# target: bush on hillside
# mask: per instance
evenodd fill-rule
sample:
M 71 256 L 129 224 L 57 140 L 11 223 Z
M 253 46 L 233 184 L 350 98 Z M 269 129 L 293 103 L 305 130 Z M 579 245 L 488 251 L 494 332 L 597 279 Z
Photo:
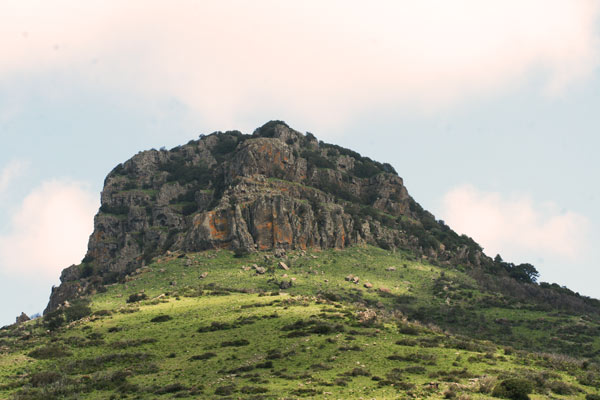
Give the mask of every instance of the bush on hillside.
M 518 378 L 509 378 L 499 383 L 494 389 L 492 393 L 493 396 L 507 399 L 518 400 L 528 400 L 530 399 L 528 395 L 532 392 L 532 386 L 530 382 L 526 380 Z

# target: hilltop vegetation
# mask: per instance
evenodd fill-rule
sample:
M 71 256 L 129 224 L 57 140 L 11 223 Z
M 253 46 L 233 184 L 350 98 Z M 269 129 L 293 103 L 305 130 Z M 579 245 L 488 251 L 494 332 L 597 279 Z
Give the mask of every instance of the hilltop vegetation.
M 268 252 L 245 255 L 229 251 L 165 254 L 127 277 L 124 283 L 107 285 L 96 294 L 42 318 L 0 331 L 1 354 L 0 396 L 18 399 L 81 398 L 237 398 L 250 399 L 291 398 L 453 398 L 472 399 L 532 394 L 531 398 L 596 399 L 600 385 L 600 372 L 597 361 L 599 323 L 595 317 L 541 310 L 539 304 L 510 299 L 482 288 L 474 278 L 458 269 L 448 269 L 418 261 L 409 253 L 388 251 L 372 247 L 355 247 L 344 250 L 278 252 L 279 258 Z M 569 344 L 578 344 L 596 355 L 580 359 L 552 353 L 570 349 Z M 429 324 L 416 321 L 437 320 Z

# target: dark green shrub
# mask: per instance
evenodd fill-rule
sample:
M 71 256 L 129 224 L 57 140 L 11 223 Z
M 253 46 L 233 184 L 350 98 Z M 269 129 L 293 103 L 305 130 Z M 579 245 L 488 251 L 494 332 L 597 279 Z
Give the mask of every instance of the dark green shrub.
M 147 295 L 144 293 L 135 293 L 130 295 L 126 302 L 128 303 L 132 303 L 147 299 Z
M 268 392 L 268 389 L 262 387 L 256 386 L 245 386 L 240 389 L 241 393 L 248 394 L 259 394 Z
M 363 162 L 357 161 L 352 171 L 354 175 L 360 178 L 369 178 L 383 171 L 373 162 L 369 162 L 367 161 Z
M 92 313 L 93 316 L 108 316 L 112 315 L 112 311 L 108 310 L 98 310 Z
M 121 277 L 121 275 L 116 271 L 110 271 L 108 272 L 102 276 L 102 283 L 105 285 L 114 284 L 112 283 L 117 283 Z
M 30 377 L 30 382 L 33 387 L 40 387 L 49 385 L 59 381 L 63 378 L 61 374 L 57 372 L 51 371 L 44 371 L 32 374 Z
M 123 349 L 133 347 L 137 347 L 146 344 L 156 343 L 158 341 L 154 338 L 145 338 L 141 339 L 134 339 L 130 340 L 118 341 L 111 343 L 111 347 L 118 349 Z
M 215 394 L 221 396 L 229 396 L 236 392 L 237 389 L 235 385 L 224 385 L 226 386 L 221 386 L 216 388 L 215 390 Z
M 179 383 L 173 383 L 158 389 L 154 391 L 155 394 L 159 394 L 160 395 L 164 394 L 177 393 L 177 392 L 189 390 L 188 388 L 183 385 Z
M 238 339 L 236 340 L 230 341 L 226 341 L 221 343 L 221 347 L 237 347 L 246 346 L 250 344 L 250 343 L 248 340 L 244 339 Z
M 242 258 L 247 256 L 251 253 L 246 248 L 240 247 L 241 248 L 236 248 L 234 251 L 234 257 L 237 258 Z
M 229 323 L 222 323 L 217 321 L 213 321 L 209 326 L 205 326 L 198 328 L 198 333 L 209 332 L 227 330 L 228 330 L 232 329 L 237 327 L 236 326 Z
M 359 376 L 363 376 L 367 377 L 371 376 L 371 373 L 365 369 L 363 368 L 354 368 L 354 369 L 343 374 L 345 375 L 355 377 Z
M 289 127 L 284 121 L 278 120 L 273 120 L 268 122 L 261 127 L 257 129 L 254 133 L 255 136 L 265 137 L 269 138 L 274 137 L 275 133 L 275 127 L 278 125 L 283 125 L 289 128 Z
M 123 205 L 112 205 L 104 204 L 100 207 L 100 211 L 107 214 L 118 215 L 127 215 L 129 212 L 129 206 Z
M 62 310 L 56 310 L 51 312 L 44 315 L 43 320 L 44 325 L 48 330 L 53 331 L 59 328 L 65 323 L 65 319 Z
M 587 394 L 585 398 L 587 400 L 600 400 L 600 395 L 596 394 Z
M 209 352 L 198 355 L 193 356 L 188 360 L 192 361 L 201 360 L 205 360 L 216 357 L 217 355 L 216 353 L 212 352 Z
M 94 269 L 93 265 L 87 263 L 83 263 L 81 267 L 81 278 L 87 278 L 93 275 L 94 273 Z
M 550 389 L 550 390 L 556 394 L 561 395 L 568 395 L 573 394 L 576 390 L 574 387 L 564 382 L 560 381 L 553 381 L 547 384 L 547 385 Z
M 165 322 L 173 319 L 172 318 L 172 317 L 168 315 L 158 315 L 150 320 L 150 322 L 157 323 Z
M 526 380 L 518 378 L 509 378 L 497 384 L 492 393 L 493 396 L 503 398 L 515 400 L 529 400 L 529 395 L 532 391 L 532 386 L 530 382 Z
M 28 355 L 33 358 L 40 359 L 49 359 L 67 357 L 72 354 L 68 349 L 63 346 L 55 344 L 44 346 L 32 351 Z
M 89 306 L 90 301 L 81 299 L 82 300 L 77 300 L 73 301 L 69 307 L 64 308 L 64 311 L 66 322 L 70 322 L 78 320 L 88 316 L 92 313 L 91 309 Z
M 192 214 L 199 210 L 198 205 L 199 204 L 193 203 L 186 203 L 182 208 L 182 214 L 185 216 L 191 215 Z
M 273 368 L 273 362 L 271 361 L 264 361 L 266 362 L 259 363 L 255 365 L 256 368 L 263 369 L 268 369 Z

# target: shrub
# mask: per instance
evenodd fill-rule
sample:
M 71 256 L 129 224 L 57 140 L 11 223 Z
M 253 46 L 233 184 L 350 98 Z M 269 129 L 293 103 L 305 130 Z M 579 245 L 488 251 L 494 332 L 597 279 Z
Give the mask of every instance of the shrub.
M 45 326 L 48 330 L 53 331 L 61 327 L 65 323 L 65 319 L 62 310 L 56 310 L 43 316 L 43 322 Z
M 38 359 L 49 359 L 66 357 L 72 354 L 69 350 L 62 346 L 55 344 L 51 344 L 53 345 L 49 345 L 36 349 L 29 353 L 30 357 Z
M 188 390 L 188 388 L 183 385 L 179 383 L 173 383 L 158 389 L 153 393 L 161 395 L 163 394 L 176 393 L 182 391 Z
M 249 345 L 249 341 L 245 339 L 239 339 L 231 341 L 226 341 L 221 343 L 221 347 L 238 347 L 245 346 Z
M 561 395 L 568 395 L 573 394 L 576 390 L 574 387 L 564 382 L 560 381 L 552 381 L 547 385 L 550 389 L 550 390 L 556 394 Z
M 150 322 L 157 323 L 165 322 L 173 319 L 172 318 L 172 317 L 168 315 L 158 315 L 150 320 Z
M 529 400 L 529 395 L 532 391 L 532 386 L 530 382 L 526 380 L 518 378 L 509 378 L 499 383 L 494 389 L 492 393 L 493 397 L 498 397 L 515 400 Z
M 52 384 L 61 380 L 62 376 L 61 374 L 53 371 L 43 371 L 41 372 L 32 374 L 30 377 L 30 382 L 33 387 L 40 387 Z
M 335 165 L 331 161 L 324 157 L 319 153 L 315 151 L 309 150 L 304 150 L 300 155 L 307 160 L 307 164 L 309 168 L 313 167 L 314 168 L 325 168 L 334 169 Z
M 236 390 L 236 386 L 234 385 L 224 385 L 226 386 L 221 386 L 216 388 L 215 390 L 215 394 L 221 396 L 228 396 L 233 394 Z
M 147 295 L 144 293 L 135 293 L 130 295 L 126 302 L 129 303 L 134 303 L 143 300 L 147 299 Z
M 241 388 L 240 391 L 245 394 L 259 394 L 268 392 L 268 389 L 262 387 L 256 386 L 245 386 Z
M 94 273 L 94 269 L 92 265 L 87 263 L 84 263 L 81 268 L 81 278 L 87 278 L 93 275 Z
M 154 338 L 145 338 L 141 339 L 136 339 L 120 341 L 112 342 L 111 347 L 118 349 L 122 349 L 131 347 L 135 347 L 143 345 L 157 342 L 158 341 Z
M 100 207 L 100 211 L 107 214 L 120 215 L 127 215 L 129 212 L 129 206 L 123 205 L 112 205 L 104 204 Z
M 75 321 L 91 315 L 92 312 L 89 306 L 89 300 L 85 300 L 81 299 L 82 300 L 76 300 L 72 302 L 70 306 L 65 308 L 64 311 L 66 321 L 69 322 Z
M 600 395 L 594 394 L 587 394 L 585 398 L 587 400 L 600 400 Z
M 355 377 L 360 376 L 364 376 L 366 377 L 371 376 L 371 373 L 365 369 L 363 368 L 354 368 L 354 369 L 343 374 L 345 375 Z
M 243 258 L 249 255 L 250 254 L 249 250 L 243 247 L 239 247 L 234 250 L 234 257 L 237 258 Z
M 205 360 L 216 357 L 217 355 L 216 353 L 212 352 L 209 352 L 198 355 L 193 356 L 188 360 L 192 361 L 201 360 Z

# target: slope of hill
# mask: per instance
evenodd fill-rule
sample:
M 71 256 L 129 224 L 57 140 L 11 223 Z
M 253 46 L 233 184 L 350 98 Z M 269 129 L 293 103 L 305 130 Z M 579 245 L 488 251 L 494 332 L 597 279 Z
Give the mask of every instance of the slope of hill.
M 218 132 L 169 150 L 142 152 L 115 168 L 107 177 L 87 254 L 81 264 L 63 270 L 60 287 L 54 288 L 43 318 L 0 329 L 0 396 L 21 399 L 74 398 L 352 398 L 528 398 L 565 398 L 598 399 L 600 384 L 600 303 L 555 284 L 537 283 L 537 272 L 531 264 L 515 264 L 485 255 L 479 245 L 469 237 L 458 235 L 412 199 L 393 168 L 338 146 L 319 142 L 312 134 L 302 134 L 274 120 L 247 136 L 238 132 Z
M 600 371 L 596 363 L 571 357 L 516 349 L 511 343 L 541 350 L 559 338 L 566 326 L 598 330 L 598 325 L 577 316 L 528 308 L 526 304 L 514 303 L 510 307 L 485 301 L 491 295 L 481 289 L 473 278 L 463 272 L 416 261 L 410 253 L 385 250 L 368 246 L 356 246 L 344 250 L 292 251 L 277 259 L 270 251 L 241 256 L 226 250 L 166 254 L 128 276 L 125 283 L 110 285 L 102 292 L 38 319 L 0 331 L 1 351 L 0 397 L 23 399 L 74 398 L 378 398 L 488 398 L 493 394 L 501 397 L 501 382 L 531 389 L 533 398 L 597 399 L 600 382 Z M 474 315 L 472 328 L 461 326 L 464 335 L 453 334 L 437 325 L 420 323 L 408 317 L 417 309 L 449 309 L 457 302 Z M 489 337 L 497 342 L 476 340 L 472 336 Z M 599 348 L 598 337 L 594 334 L 593 349 Z

